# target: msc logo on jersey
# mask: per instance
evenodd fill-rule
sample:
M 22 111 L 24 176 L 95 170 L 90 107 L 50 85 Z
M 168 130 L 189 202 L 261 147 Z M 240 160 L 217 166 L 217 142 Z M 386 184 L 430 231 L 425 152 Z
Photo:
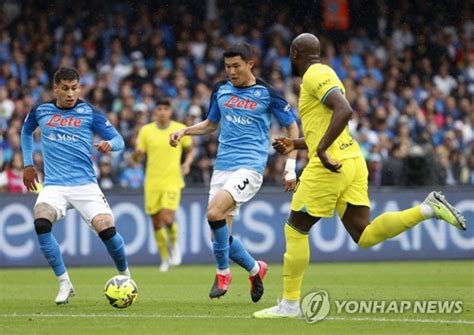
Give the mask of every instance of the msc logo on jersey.
M 244 99 L 239 98 L 241 97 L 235 96 L 231 96 L 224 104 L 225 107 L 229 108 L 233 108 L 249 110 L 253 111 L 257 108 L 258 103 L 249 99 L 250 98 Z
M 249 117 L 243 116 L 234 116 L 236 115 L 227 114 L 225 117 L 228 122 L 235 123 L 243 125 L 249 125 L 253 123 L 253 119 Z
M 82 120 L 73 116 L 63 118 L 60 114 L 55 114 L 50 118 L 46 124 L 47 127 L 53 127 L 51 128 L 62 127 L 72 127 L 77 128 L 81 125 Z
M 49 140 L 59 142 L 75 142 L 79 141 L 79 137 L 78 135 L 66 134 L 57 134 L 51 133 L 48 137 Z

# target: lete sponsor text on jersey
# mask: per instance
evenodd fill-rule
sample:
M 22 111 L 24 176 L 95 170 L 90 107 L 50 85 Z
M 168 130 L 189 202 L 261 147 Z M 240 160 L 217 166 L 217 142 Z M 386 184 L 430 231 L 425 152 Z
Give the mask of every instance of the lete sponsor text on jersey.
M 71 127 L 78 128 L 80 125 L 82 121 L 80 118 L 77 118 L 73 116 L 65 117 L 64 118 L 60 115 L 59 114 L 55 114 L 50 118 L 46 124 L 46 126 L 55 128 L 58 127 Z
M 230 108 L 234 108 L 245 109 L 253 111 L 255 110 L 258 104 L 258 103 L 249 99 L 250 98 L 242 99 L 237 96 L 231 96 L 224 104 L 225 107 Z

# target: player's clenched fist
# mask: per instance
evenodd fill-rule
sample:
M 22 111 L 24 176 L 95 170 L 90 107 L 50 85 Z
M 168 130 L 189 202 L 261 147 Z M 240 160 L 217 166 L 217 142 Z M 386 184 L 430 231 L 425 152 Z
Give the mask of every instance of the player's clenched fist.
M 285 155 L 295 150 L 295 147 L 292 140 L 290 138 L 284 137 L 282 138 L 276 138 L 272 144 L 273 148 L 279 153 Z
M 112 146 L 111 145 L 108 141 L 103 141 L 103 140 L 98 143 L 94 144 L 94 146 L 99 152 L 103 153 L 107 153 L 111 151 L 112 150 Z
M 183 129 L 176 132 L 171 133 L 170 135 L 169 144 L 174 147 L 176 147 L 181 139 L 184 135 L 184 129 Z

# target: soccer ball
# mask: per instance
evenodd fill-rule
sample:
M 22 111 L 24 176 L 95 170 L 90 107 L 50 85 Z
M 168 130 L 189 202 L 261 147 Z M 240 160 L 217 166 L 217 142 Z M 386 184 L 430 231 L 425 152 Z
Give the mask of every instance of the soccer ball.
M 126 276 L 122 275 L 117 275 L 108 280 L 105 286 L 104 290 L 104 294 L 107 299 L 112 306 L 116 308 L 126 308 L 130 306 L 136 299 L 138 294 L 137 290 L 137 286 L 135 282 L 130 278 Z

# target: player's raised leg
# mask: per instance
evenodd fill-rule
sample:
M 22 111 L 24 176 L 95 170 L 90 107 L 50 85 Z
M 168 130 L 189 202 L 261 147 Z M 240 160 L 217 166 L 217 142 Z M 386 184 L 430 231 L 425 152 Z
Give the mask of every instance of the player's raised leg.
M 440 192 L 431 192 L 421 204 L 405 210 L 397 212 L 387 212 L 380 215 L 369 223 L 369 219 L 370 211 L 367 207 L 348 205 L 342 220 L 354 240 L 362 247 L 371 247 L 387 239 L 392 238 L 421 222 L 431 218 L 435 218 L 443 220 L 459 229 L 466 230 L 466 222 L 464 218 L 456 208 L 447 201 L 444 195 Z
M 55 299 L 56 304 L 64 304 L 68 303 L 70 298 L 74 296 L 74 289 L 71 282 L 61 254 L 59 246 L 52 232 L 52 222 L 55 222 L 57 218 L 57 210 L 50 205 L 41 202 L 36 204 L 34 211 L 35 220 L 34 223 L 40 249 L 57 277 L 59 282 L 59 288 L 58 293 Z
M 212 199 L 209 204 L 207 214 L 208 221 L 213 234 L 213 250 L 215 255 L 217 268 L 215 280 L 209 294 L 210 298 L 218 298 L 226 293 L 232 278 L 229 265 L 229 231 L 226 221 L 226 217 L 229 211 L 235 206 L 235 202 L 230 193 L 225 190 L 220 189 Z

